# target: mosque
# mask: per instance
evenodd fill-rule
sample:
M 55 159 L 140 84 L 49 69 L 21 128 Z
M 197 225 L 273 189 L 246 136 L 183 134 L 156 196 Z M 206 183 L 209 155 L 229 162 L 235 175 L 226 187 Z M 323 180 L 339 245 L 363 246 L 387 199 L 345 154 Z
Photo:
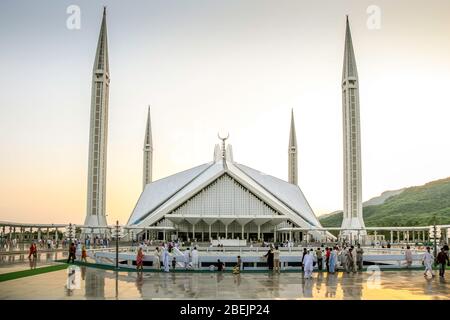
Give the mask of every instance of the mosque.
M 203 241 L 222 240 L 242 241 L 244 245 L 251 241 L 281 241 L 324 240 L 334 237 L 324 230 L 298 185 L 298 153 L 293 111 L 291 117 L 288 151 L 288 182 L 234 161 L 231 143 L 227 144 L 228 137 L 218 137 L 222 141 L 215 146 L 212 161 L 152 182 L 153 147 L 149 106 L 143 152 L 143 190 L 128 220 L 126 227 L 134 239 L 189 240 Z M 100 230 L 106 226 L 105 205 L 108 113 L 110 79 L 107 38 L 106 13 L 104 8 L 93 71 L 91 106 L 87 208 L 85 225 Z M 363 236 L 365 231 L 362 216 L 361 185 L 361 166 L 358 77 L 349 24 L 347 17 L 342 85 L 343 101 L 344 172 L 344 218 L 341 234 L 346 236 L 357 233 Z

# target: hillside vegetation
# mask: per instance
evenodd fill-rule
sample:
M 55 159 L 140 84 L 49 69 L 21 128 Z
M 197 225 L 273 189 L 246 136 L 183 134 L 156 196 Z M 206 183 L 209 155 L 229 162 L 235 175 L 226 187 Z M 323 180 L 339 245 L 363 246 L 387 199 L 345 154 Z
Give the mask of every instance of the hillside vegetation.
M 447 178 L 431 182 L 422 186 L 408 187 L 398 194 L 395 194 L 385 199 L 383 203 L 375 205 L 368 205 L 363 207 L 363 215 L 366 226 L 422 226 L 432 224 L 432 217 L 436 215 L 437 224 L 450 224 L 450 178 Z M 319 217 L 319 220 L 324 227 L 339 227 L 342 222 L 342 211 Z

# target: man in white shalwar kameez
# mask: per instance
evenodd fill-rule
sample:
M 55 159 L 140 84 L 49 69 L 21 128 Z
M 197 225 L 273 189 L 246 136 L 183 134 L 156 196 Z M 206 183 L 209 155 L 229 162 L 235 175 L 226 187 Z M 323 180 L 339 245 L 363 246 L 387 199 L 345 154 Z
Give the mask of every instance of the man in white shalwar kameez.
M 184 261 L 185 267 L 187 270 L 190 262 L 190 248 L 187 248 L 184 252 Z
M 424 276 L 427 277 L 427 273 L 429 272 L 433 278 L 434 276 L 432 266 L 434 260 L 434 256 L 433 255 L 430 251 L 430 247 L 427 247 L 427 250 L 423 256 L 422 261 L 422 262 L 425 267 Z
M 168 249 L 169 248 L 164 247 L 162 255 L 163 260 L 164 270 L 165 272 L 169 272 L 170 270 L 169 264 L 170 256 Z
M 199 259 L 198 252 L 196 247 L 195 246 L 191 253 L 192 262 L 194 270 L 195 268 L 196 270 L 199 266 Z
M 303 260 L 304 270 L 304 275 L 306 279 L 307 279 L 311 278 L 313 270 L 313 260 L 314 260 L 313 256 L 313 252 L 311 249 L 310 252 L 304 256 Z

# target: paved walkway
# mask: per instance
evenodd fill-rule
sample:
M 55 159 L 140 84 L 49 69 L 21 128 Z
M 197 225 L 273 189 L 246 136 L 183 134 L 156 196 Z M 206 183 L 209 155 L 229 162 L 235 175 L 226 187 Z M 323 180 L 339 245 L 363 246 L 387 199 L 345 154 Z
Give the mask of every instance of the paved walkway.
M 134 272 L 115 272 L 79 266 L 79 289 L 68 290 L 66 286 L 67 278 L 67 269 L 4 282 L 0 283 L 0 299 L 140 299 L 450 299 L 450 273 L 447 280 L 443 280 L 438 277 L 431 280 L 424 279 L 421 271 L 385 271 L 378 273 L 366 272 L 348 275 L 343 273 L 332 275 L 325 273 L 313 273 L 313 279 L 304 279 L 301 273 L 284 273 L 280 274 L 264 273 L 246 273 L 235 275 L 229 273 L 221 274 L 216 272 L 206 273 L 145 273 L 141 275 Z
M 42 267 L 57 264 L 56 259 L 61 259 L 68 256 L 66 252 L 51 252 L 47 253 L 39 253 L 35 262 L 28 259 L 28 254 L 18 254 L 0 255 L 0 274 L 2 274 L 19 271 Z

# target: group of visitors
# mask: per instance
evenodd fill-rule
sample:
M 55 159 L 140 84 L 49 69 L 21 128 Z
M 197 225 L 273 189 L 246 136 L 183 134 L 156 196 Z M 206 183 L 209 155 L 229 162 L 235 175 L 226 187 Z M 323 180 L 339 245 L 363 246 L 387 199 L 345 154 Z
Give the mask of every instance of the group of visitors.
M 429 247 L 426 248 L 426 251 L 422 258 L 422 264 L 425 268 L 424 273 L 424 277 L 429 277 L 434 278 L 435 276 L 433 270 L 433 263 L 439 266 L 439 276 L 444 279 L 446 266 L 450 266 L 449 253 L 449 245 L 444 245 L 440 250 L 440 251 L 435 258 L 431 252 L 431 248 Z
M 155 250 L 153 254 L 153 265 L 156 270 L 160 270 L 162 265 L 164 272 L 170 272 L 170 265 L 174 271 L 177 265 L 177 255 L 180 259 L 179 263 L 186 269 L 197 269 L 199 266 L 198 251 L 196 246 L 191 251 L 189 247 L 182 254 L 178 248 L 177 243 L 169 242 L 167 243 L 156 246 Z M 139 246 L 136 258 L 136 264 L 138 272 L 143 270 L 144 257 L 143 246 Z M 174 252 L 177 251 L 177 254 Z

